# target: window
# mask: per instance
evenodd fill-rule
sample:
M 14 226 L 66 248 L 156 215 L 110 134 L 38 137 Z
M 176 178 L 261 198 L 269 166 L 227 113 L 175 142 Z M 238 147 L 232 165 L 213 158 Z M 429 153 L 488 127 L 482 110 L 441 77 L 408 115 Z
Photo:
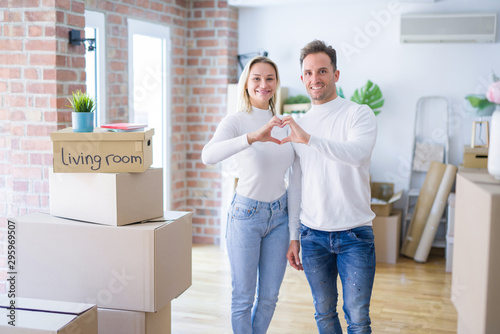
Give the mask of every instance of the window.
M 96 42 L 94 51 L 86 51 L 85 55 L 86 65 L 86 79 L 87 93 L 95 99 L 97 104 L 95 121 L 97 126 L 106 123 L 106 98 L 105 81 L 106 77 L 105 68 L 105 17 L 103 13 L 89 11 L 85 11 L 85 18 L 86 22 L 85 33 L 85 38 L 95 38 Z

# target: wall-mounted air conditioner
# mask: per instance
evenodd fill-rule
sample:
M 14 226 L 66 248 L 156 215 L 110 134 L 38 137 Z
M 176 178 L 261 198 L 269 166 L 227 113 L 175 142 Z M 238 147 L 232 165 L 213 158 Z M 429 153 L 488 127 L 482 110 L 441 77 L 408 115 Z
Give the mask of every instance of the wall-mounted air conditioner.
M 407 14 L 401 15 L 400 36 L 401 43 L 494 43 L 496 38 L 496 22 L 497 20 L 496 13 L 451 13 L 449 14 Z

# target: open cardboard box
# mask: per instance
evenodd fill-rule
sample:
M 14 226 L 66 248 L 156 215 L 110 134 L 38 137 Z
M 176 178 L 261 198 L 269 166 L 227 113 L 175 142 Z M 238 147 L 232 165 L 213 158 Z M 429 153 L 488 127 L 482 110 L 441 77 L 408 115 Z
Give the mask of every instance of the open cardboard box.
M 392 195 L 392 197 L 388 200 L 382 200 L 378 198 L 379 190 L 381 186 L 389 186 L 393 193 L 394 183 L 387 183 L 371 182 L 371 195 L 372 199 L 371 206 L 371 210 L 378 216 L 390 216 L 393 208 L 393 203 L 400 199 L 402 196 L 403 191 L 402 190 Z
M 192 212 L 166 211 L 163 217 L 150 222 L 119 226 L 111 226 L 87 223 L 55 217 L 42 213 L 32 213 L 10 219 L 16 226 L 18 271 L 17 284 L 18 295 L 25 297 L 97 304 L 98 307 L 146 312 L 157 312 L 190 287 L 192 282 Z
M 402 210 L 393 210 L 389 216 L 378 216 L 374 218 L 372 226 L 375 239 L 376 262 L 396 264 L 399 257 L 400 241 Z
M 0 297 L 0 333 L 18 334 L 65 334 L 74 333 L 97 334 L 98 330 L 97 308 L 95 304 L 90 304 L 63 302 L 50 300 L 43 300 L 17 297 L 11 299 L 4 295 Z M 15 304 L 15 310 L 10 306 L 12 300 Z

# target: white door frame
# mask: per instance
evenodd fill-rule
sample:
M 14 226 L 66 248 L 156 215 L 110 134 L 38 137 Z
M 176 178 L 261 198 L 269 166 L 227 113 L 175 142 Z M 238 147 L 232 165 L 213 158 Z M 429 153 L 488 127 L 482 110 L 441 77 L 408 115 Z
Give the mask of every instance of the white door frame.
M 163 134 L 162 143 L 164 143 L 163 162 L 163 180 L 164 185 L 163 189 L 164 201 L 164 210 L 170 210 L 170 199 L 171 193 L 170 189 L 171 181 L 170 173 L 171 155 L 171 107 L 169 90 L 171 86 L 171 73 L 170 69 L 171 63 L 171 51 L 170 28 L 165 26 L 146 22 L 128 18 L 128 66 L 129 88 L 129 119 L 133 119 L 134 113 L 134 99 L 133 56 L 133 35 L 138 34 L 162 39 L 163 43 L 163 50 L 165 57 L 163 61 L 162 81 L 164 85 L 162 88 L 164 97 L 162 102 L 163 120 Z

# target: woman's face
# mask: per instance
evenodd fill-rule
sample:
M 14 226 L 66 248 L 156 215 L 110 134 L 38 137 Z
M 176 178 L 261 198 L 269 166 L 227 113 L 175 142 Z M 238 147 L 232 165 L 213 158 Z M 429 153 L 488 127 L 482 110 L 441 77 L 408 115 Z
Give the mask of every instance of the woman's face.
M 275 93 L 277 84 L 276 72 L 273 66 L 267 63 L 255 63 L 250 69 L 249 77 L 247 81 L 246 88 L 249 94 L 252 106 L 261 109 L 269 109 L 269 101 Z

